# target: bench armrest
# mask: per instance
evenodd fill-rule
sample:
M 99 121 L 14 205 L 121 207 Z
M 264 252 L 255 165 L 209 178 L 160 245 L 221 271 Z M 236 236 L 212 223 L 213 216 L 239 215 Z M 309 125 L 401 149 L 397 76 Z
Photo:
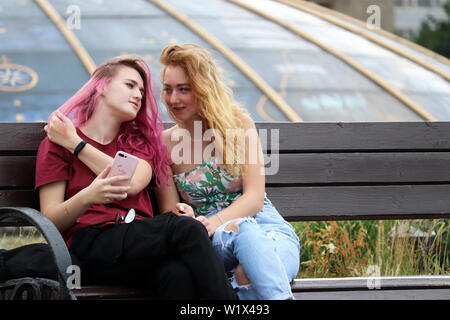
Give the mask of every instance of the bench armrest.
M 66 245 L 60 233 L 51 221 L 41 213 L 35 209 L 24 207 L 0 207 L 0 220 L 6 220 L 10 219 L 17 222 L 17 218 L 24 220 L 37 228 L 45 238 L 52 251 L 58 271 L 58 275 L 61 282 L 66 285 L 68 276 L 66 272 L 68 267 L 72 264 L 72 260 Z

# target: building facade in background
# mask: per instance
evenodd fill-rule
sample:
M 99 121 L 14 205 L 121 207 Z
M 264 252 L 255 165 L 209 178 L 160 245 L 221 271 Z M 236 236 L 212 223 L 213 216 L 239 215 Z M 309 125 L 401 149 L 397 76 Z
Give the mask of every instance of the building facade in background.
M 406 38 L 410 38 L 419 32 L 422 22 L 428 16 L 432 16 L 438 20 L 442 20 L 446 19 L 446 14 L 442 7 L 448 0 L 308 0 L 359 19 L 365 22 L 371 14 L 366 12 L 369 5 L 376 5 L 380 7 L 381 15 L 381 28 Z
M 395 3 L 394 13 L 395 19 L 395 33 L 406 38 L 411 38 L 413 35 L 418 33 L 420 29 L 422 21 L 429 16 L 431 16 L 438 20 L 446 20 L 446 14 L 443 9 L 443 5 L 450 0 L 396 0 Z
M 388 31 L 392 32 L 395 30 L 394 17 L 394 0 L 307 0 L 313 2 L 345 14 L 353 17 L 363 21 L 367 21 L 371 14 L 367 12 L 368 7 L 376 4 L 380 9 L 380 16 L 381 28 Z

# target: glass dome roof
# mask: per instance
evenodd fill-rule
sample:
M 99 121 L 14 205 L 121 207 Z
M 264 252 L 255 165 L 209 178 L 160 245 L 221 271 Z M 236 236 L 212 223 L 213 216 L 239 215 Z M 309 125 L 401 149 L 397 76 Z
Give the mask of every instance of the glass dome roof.
M 155 84 L 159 87 L 159 53 L 164 46 L 171 43 L 197 43 L 209 49 L 220 65 L 223 78 L 233 90 L 236 98 L 257 121 L 377 121 L 450 120 L 450 65 L 447 59 L 428 52 L 386 33 L 369 30 L 364 25 L 344 16 L 305 2 L 299 2 L 295 5 L 287 0 L 272 1 L 268 0 L 127 0 L 9 0 L 0 2 L 0 121 L 45 121 L 50 113 L 77 91 L 87 80 L 94 67 L 109 58 L 125 53 L 134 53 L 142 55 L 153 70 Z M 165 115 L 165 108 L 161 102 L 161 110 Z

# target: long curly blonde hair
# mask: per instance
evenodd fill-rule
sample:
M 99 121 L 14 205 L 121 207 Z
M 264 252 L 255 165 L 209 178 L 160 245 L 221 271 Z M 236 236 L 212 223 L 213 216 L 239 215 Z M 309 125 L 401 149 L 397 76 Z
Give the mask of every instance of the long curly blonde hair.
M 227 139 L 227 132 L 238 129 L 243 129 L 243 124 L 239 117 L 240 114 L 249 114 L 234 99 L 232 91 L 224 82 L 221 77 L 216 63 L 209 52 L 202 47 L 194 44 L 173 44 L 165 47 L 162 51 L 160 58 L 163 68 L 161 71 L 161 82 L 164 83 L 164 74 L 168 66 L 180 66 L 184 71 L 188 77 L 196 100 L 197 112 L 204 122 L 203 126 L 207 129 L 212 129 L 215 137 L 219 136 L 223 139 L 214 139 L 216 150 L 222 152 L 224 163 L 228 171 L 234 175 L 242 174 L 243 170 L 243 164 L 238 161 L 239 157 L 238 150 L 242 151 L 244 146 L 240 144 L 238 138 L 238 143 L 234 143 L 234 139 Z M 179 124 L 176 118 L 168 108 L 168 114 L 175 123 Z M 164 93 L 162 90 L 161 94 L 163 102 Z M 231 149 L 233 154 L 227 154 Z

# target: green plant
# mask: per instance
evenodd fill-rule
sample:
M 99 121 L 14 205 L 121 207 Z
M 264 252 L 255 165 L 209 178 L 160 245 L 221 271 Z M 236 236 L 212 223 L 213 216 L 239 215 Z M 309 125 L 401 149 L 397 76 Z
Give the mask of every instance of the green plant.
M 314 277 L 337 277 L 360 276 L 371 276 L 370 269 L 376 266 L 382 276 L 395 276 L 437 274 L 450 274 L 449 236 L 450 232 L 449 219 L 421 220 L 387 220 L 377 221 L 373 220 L 359 221 L 317 222 L 293 222 L 294 229 L 299 237 L 302 248 L 300 256 L 301 264 L 298 276 L 303 278 Z M 410 233 L 415 233 L 423 237 L 413 237 Z
M 307 224 L 304 229 L 304 241 L 303 246 L 311 255 L 311 259 L 303 259 L 301 263 L 301 277 L 332 277 L 361 276 L 364 272 L 368 265 L 368 257 L 370 253 L 366 240 L 366 230 L 360 227 L 356 228 L 351 224 L 340 221 L 338 222 L 333 221 L 331 222 L 315 222 Z
M 420 31 L 417 35 L 413 37 L 413 41 L 438 53 L 450 59 L 450 1 L 447 1 L 443 8 L 447 15 L 447 19 L 443 21 L 439 21 L 434 18 L 430 16 L 422 22 Z
M 4 249 L 9 250 L 21 246 L 33 243 L 46 243 L 45 239 L 36 228 L 32 227 L 22 227 L 10 228 L 9 229 L 5 228 L 0 228 L 0 249 Z
M 375 254 L 371 259 L 371 264 L 376 265 L 380 268 L 381 275 L 390 276 L 394 276 L 436 274 L 445 274 L 449 273 L 449 253 L 448 249 L 449 225 L 448 219 L 443 219 L 439 220 L 414 220 L 382 221 L 378 222 L 378 233 Z M 420 238 L 416 235 L 422 235 Z

